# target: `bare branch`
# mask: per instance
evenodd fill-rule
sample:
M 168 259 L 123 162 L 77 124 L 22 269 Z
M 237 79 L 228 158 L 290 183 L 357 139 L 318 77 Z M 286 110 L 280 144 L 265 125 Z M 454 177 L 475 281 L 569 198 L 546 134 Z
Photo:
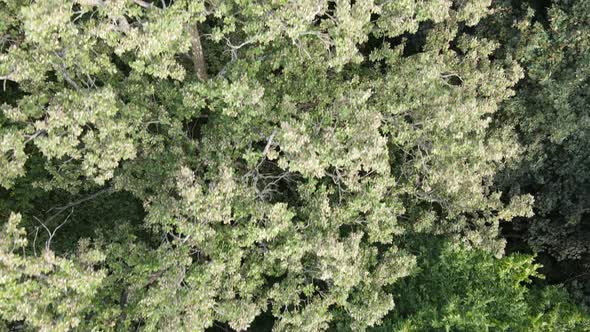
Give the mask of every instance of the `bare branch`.
M 32 246 L 33 248 L 33 252 L 35 257 L 37 257 L 36 246 L 36 242 L 38 234 L 39 228 L 40 227 L 36 227 L 35 230 L 35 234 Z
M 251 44 L 255 41 L 254 39 L 250 39 L 245 41 L 238 45 L 233 45 L 228 38 L 225 38 L 227 46 L 234 50 L 237 50 L 247 45 Z
M 6 85 L 7 81 L 11 81 L 16 82 L 15 80 L 11 78 L 12 73 L 7 75 L 3 76 L 0 76 L 0 80 L 3 81 L 3 91 L 6 91 Z
M 62 70 L 62 74 L 66 82 L 68 83 L 77 90 L 80 90 L 80 86 L 74 81 L 70 78 L 65 70 Z
M 134 3 L 144 8 L 152 8 L 153 6 L 152 4 L 142 0 L 134 0 Z
M 237 60 L 237 51 L 241 48 L 255 42 L 255 39 L 250 39 L 245 41 L 238 45 L 236 45 L 232 44 L 228 37 L 224 37 L 226 44 L 230 49 L 232 59 L 232 63 L 233 62 Z
M 109 188 L 105 188 L 85 197 L 75 201 L 71 202 L 64 206 L 58 208 L 54 207 L 48 210 L 47 213 L 52 212 L 50 211 L 56 210 L 57 212 L 46 220 L 47 224 L 48 223 L 54 219 L 67 209 L 74 207 L 85 202 L 93 199 L 103 194 L 111 192 L 113 190 L 110 186 Z
M 105 5 L 104 1 L 102 0 L 77 0 L 78 3 L 82 5 L 93 6 L 101 7 Z
M 35 216 L 33 216 L 34 220 L 35 218 L 47 232 L 50 237 L 51 233 L 51 232 L 45 224 L 39 219 Z
M 61 59 L 62 59 L 62 63 L 59 64 L 59 68 L 64 80 L 73 87 L 77 90 L 81 90 L 79 85 L 69 76 L 66 70 L 67 69 L 64 63 L 63 62 L 63 56 L 57 52 L 55 52 L 55 55 Z
M 24 142 L 25 145 L 39 136 L 47 132 L 44 130 L 39 130 L 34 133 L 30 135 L 24 137 L 28 137 L 27 138 Z
M 45 247 L 46 251 L 49 251 L 50 249 L 51 242 L 57 231 L 64 225 L 65 225 L 75 210 L 72 208 L 71 212 L 68 215 L 64 221 L 60 224 L 52 231 L 50 231 L 46 224 L 36 217 L 34 217 L 43 227 L 47 232 L 48 234 L 48 238 L 46 242 Z M 36 242 L 37 233 L 35 236 L 35 240 Z M 36 254 L 36 249 L 35 251 L 35 256 Z
M 64 221 L 54 229 L 53 234 L 54 235 L 57 231 L 60 228 L 67 222 L 73 213 L 74 212 L 74 208 L 72 208 L 70 212 Z
M 41 220 L 34 216 L 33 218 L 37 220 L 42 226 L 46 231 L 48 234 L 48 238 L 51 239 L 52 237 L 52 233 L 46 225 Z M 48 242 L 46 242 L 46 249 L 49 249 Z
M 272 145 L 272 143 L 273 139 L 276 134 L 276 128 L 271 134 L 268 139 L 268 141 L 263 151 L 263 157 L 264 155 L 265 157 L 269 150 Z

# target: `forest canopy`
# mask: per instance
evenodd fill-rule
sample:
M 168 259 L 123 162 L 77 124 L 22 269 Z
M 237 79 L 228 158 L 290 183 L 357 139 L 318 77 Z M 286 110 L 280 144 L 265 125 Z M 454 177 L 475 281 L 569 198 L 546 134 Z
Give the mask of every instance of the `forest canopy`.
M 590 331 L 590 2 L 583 0 L 523 1 L 497 0 L 262 0 L 0 0 L 0 330 L 26 331 Z

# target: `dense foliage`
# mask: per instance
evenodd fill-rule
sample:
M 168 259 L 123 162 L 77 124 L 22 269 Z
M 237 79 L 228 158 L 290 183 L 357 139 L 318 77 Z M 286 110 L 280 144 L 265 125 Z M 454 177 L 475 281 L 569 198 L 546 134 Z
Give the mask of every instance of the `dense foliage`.
M 585 330 L 590 324 L 588 312 L 559 286 L 526 285 L 539 275 L 532 256 L 506 255 L 501 225 L 515 219 L 524 244 L 563 259 L 587 260 L 587 198 L 589 45 L 588 4 L 584 1 L 559 1 L 543 19 L 525 5 L 479 0 L 384 1 L 378 0 L 227 1 L 207 0 L 0 0 L 0 77 L 2 84 L 0 123 L 0 219 L 0 329 L 62 331 L 72 330 L 203 331 L 208 328 L 282 331 L 363 330 L 383 324 L 383 329 L 404 330 Z
M 531 193 L 535 195 L 535 217 L 517 220 L 509 234 L 518 238 L 536 251 L 543 253 L 545 262 L 552 267 L 548 272 L 557 279 L 577 288 L 585 289 L 586 303 L 590 303 L 590 199 L 590 94 L 590 1 L 554 1 L 551 6 L 534 11 L 523 6 L 508 12 L 509 3 L 498 2 L 498 11 L 506 14 L 492 16 L 489 23 L 481 26 L 486 33 L 495 35 L 503 44 L 503 56 L 516 58 L 527 69 L 525 78 L 519 83 L 518 94 L 505 104 L 502 121 L 514 121 L 517 125 L 521 144 L 527 152 L 501 176 L 499 182 L 506 192 L 512 194 Z
M 431 238 L 430 243 L 413 249 L 418 253 L 420 270 L 413 276 L 405 279 L 395 285 L 392 290 L 396 300 L 396 308 L 383 325 L 374 331 L 581 331 L 586 331 L 588 327 L 587 312 L 573 304 L 564 290 L 555 286 L 547 287 L 531 286 L 532 278 L 543 277 L 536 272 L 538 267 L 530 256 L 516 255 L 507 256 L 499 260 L 484 252 L 454 247 Z

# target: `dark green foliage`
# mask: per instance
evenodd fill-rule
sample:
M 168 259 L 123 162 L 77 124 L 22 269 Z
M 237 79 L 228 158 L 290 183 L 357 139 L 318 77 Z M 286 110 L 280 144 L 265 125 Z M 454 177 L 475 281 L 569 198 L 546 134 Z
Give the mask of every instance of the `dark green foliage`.
M 396 300 L 397 306 L 381 327 L 371 331 L 543 331 L 587 331 L 590 327 L 590 316 L 585 309 L 575 306 L 568 297 L 567 292 L 559 287 L 540 287 L 530 284 L 534 279 L 541 276 L 536 272 L 538 267 L 530 256 L 512 255 L 498 260 L 487 253 L 476 250 L 467 250 L 436 239 L 421 238 L 420 241 L 412 241 L 413 251 L 419 258 L 418 266 L 419 271 L 414 275 L 399 282 L 391 290 Z M 415 243 L 425 243 L 421 247 Z
M 546 270 L 553 282 L 565 282 L 584 293 L 586 303 L 590 303 L 590 235 L 590 111 L 590 2 L 583 0 L 559 0 L 555 1 L 534 1 L 534 10 L 523 4 L 513 4 L 507 1 L 499 1 L 495 4 L 498 15 L 493 15 L 481 24 L 481 35 L 497 38 L 502 46 L 498 53 L 498 58 L 517 59 L 525 69 L 525 78 L 519 83 L 516 96 L 507 102 L 498 118 L 499 126 L 514 125 L 519 135 L 519 140 L 525 149 L 521 159 L 514 163 L 498 177 L 500 187 L 510 195 L 528 193 L 535 195 L 535 216 L 531 218 L 517 218 L 507 234 L 514 240 L 526 243 L 533 251 L 541 253 L 545 262 L 555 262 Z

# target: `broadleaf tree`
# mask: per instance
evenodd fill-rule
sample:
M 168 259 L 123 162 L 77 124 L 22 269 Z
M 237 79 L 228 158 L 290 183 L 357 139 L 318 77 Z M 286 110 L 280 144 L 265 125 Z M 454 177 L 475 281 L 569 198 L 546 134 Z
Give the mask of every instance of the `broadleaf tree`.
M 533 250 L 541 253 L 548 266 L 546 270 L 557 282 L 564 282 L 585 292 L 586 303 L 590 303 L 590 275 L 586 272 L 590 266 L 590 237 L 589 164 L 590 151 L 589 146 L 590 118 L 588 112 L 590 101 L 588 94 L 590 78 L 590 5 L 587 1 L 565 1 L 537 2 L 537 6 L 522 4 L 514 6 L 508 1 L 499 1 L 494 5 L 498 14 L 488 17 L 479 27 L 481 35 L 492 36 L 502 45 L 495 55 L 498 59 L 517 59 L 526 70 L 515 97 L 507 101 L 498 115 L 498 125 L 515 124 L 520 142 L 524 149 L 521 157 L 513 160 L 505 171 L 499 174 L 497 183 L 509 195 L 533 194 L 535 198 L 534 210 L 535 216 L 531 218 L 519 218 L 506 233 L 526 244 Z
M 557 286 L 544 287 L 534 283 L 533 280 L 544 277 L 536 270 L 541 266 L 533 263 L 533 257 L 524 255 L 512 255 L 504 257 L 499 260 L 487 253 L 480 250 L 469 250 L 432 237 L 429 241 L 412 241 L 411 247 L 419 253 L 418 272 L 394 285 L 392 291 L 397 301 L 397 307 L 385 320 L 384 324 L 372 331 L 483 331 L 487 330 L 510 331 L 586 331 L 590 326 L 587 310 L 574 304 L 564 289 Z
M 257 317 L 271 314 L 275 331 L 322 331 L 344 321 L 356 332 L 378 324 L 395 306 L 390 287 L 415 271 L 417 257 L 401 241 L 412 233 L 446 237 L 456 244 L 502 256 L 505 242 L 498 234 L 500 222 L 531 214 L 531 195 L 515 195 L 507 202 L 493 186 L 494 175 L 521 152 L 513 129 L 490 126 L 500 104 L 515 94 L 513 87 L 524 74 L 516 61 L 497 63 L 490 58 L 499 43 L 465 32 L 489 14 L 490 0 L 376 1 L 248 1 L 131 0 L 5 1 L 0 2 L 2 44 L 0 59 L 0 77 L 5 83 L 0 123 L 3 202 L 5 223 L 1 242 L 0 317 L 7 326 L 46 330 L 174 330 L 201 331 L 222 323 L 240 332 L 251 327 Z M 113 204 L 110 195 L 117 195 L 125 203 L 108 210 L 97 203 Z M 14 195 L 28 191 L 37 192 L 13 204 Z M 420 42 L 406 40 L 409 35 L 423 35 Z M 42 199 L 54 196 L 55 206 Z M 83 226 L 79 232 L 62 232 Z

